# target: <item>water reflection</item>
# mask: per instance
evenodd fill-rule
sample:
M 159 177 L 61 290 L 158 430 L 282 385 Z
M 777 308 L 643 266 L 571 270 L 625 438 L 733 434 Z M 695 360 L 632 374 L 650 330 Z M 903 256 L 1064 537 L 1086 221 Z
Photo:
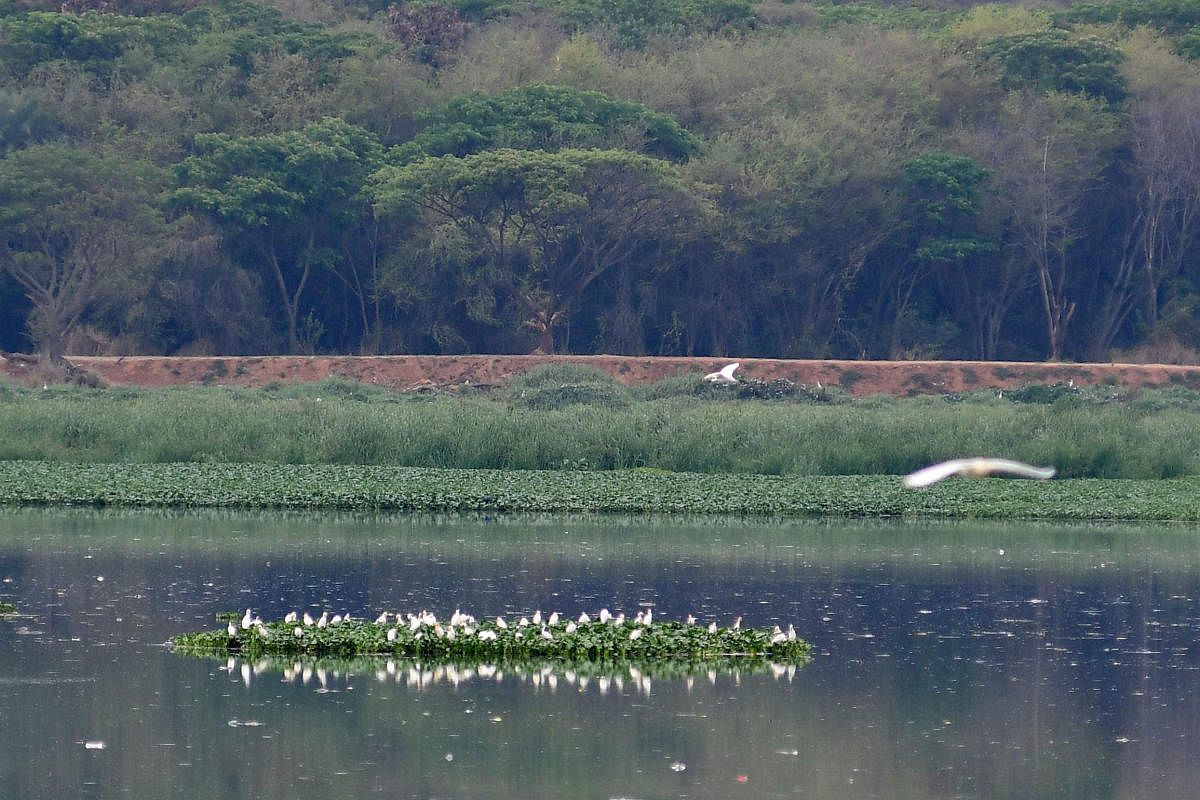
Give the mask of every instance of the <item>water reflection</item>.
M 302 687 L 313 687 L 325 692 L 339 691 L 360 676 L 373 676 L 378 683 L 393 683 L 415 691 L 431 690 L 446 685 L 456 689 L 473 684 L 515 682 L 537 690 L 557 691 L 561 683 L 564 690 L 582 693 L 594 690 L 600 695 L 631 693 L 649 697 L 655 680 L 677 681 L 690 693 L 701 680 L 715 687 L 719 679 L 740 686 L 745 676 L 766 674 L 778 681 L 792 682 L 799 668 L 799 664 L 756 661 L 743 664 L 734 659 L 718 662 L 590 663 L 535 662 L 432 663 L 413 660 L 378 657 L 343 659 L 265 657 L 250 659 L 228 656 L 218 668 L 249 689 L 252 681 L 268 679 Z
M 0 797 L 95 797 L 686 797 L 988 797 L 1192 797 L 1200 722 L 1200 657 L 1194 644 L 1200 623 L 1200 555 L 1193 528 L 852 522 L 763 523 L 741 520 L 408 517 L 62 512 L 29 510 L 0 516 L 0 602 L 15 602 L 20 615 L 0 619 L 0 719 L 9 735 L 0 751 Z M 687 615 L 764 627 L 791 622 L 817 647 L 817 659 L 797 672 L 681 677 L 610 675 L 603 694 L 599 676 L 495 666 L 504 677 L 397 662 L 351 668 L 184 658 L 162 646 L 178 632 L 212 627 L 215 612 L 253 608 L 266 619 L 297 609 L 337 608 L 361 617 L 381 608 L 424 607 L 447 616 L 457 607 L 514 618 L 552 607 L 572 616 L 604 606 L 677 619 Z

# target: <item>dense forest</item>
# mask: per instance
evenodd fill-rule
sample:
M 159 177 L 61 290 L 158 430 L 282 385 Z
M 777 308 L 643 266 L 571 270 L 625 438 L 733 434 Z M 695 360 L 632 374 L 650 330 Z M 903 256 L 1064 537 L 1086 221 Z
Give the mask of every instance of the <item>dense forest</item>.
M 1045 359 L 1186 358 L 1200 348 L 1200 0 L 1136 0 L 1058 5 L 725 0 L 78 0 L 0 0 L 0 258 L 0 349 L 43 352 L 181 354 L 550 352 L 783 357 Z

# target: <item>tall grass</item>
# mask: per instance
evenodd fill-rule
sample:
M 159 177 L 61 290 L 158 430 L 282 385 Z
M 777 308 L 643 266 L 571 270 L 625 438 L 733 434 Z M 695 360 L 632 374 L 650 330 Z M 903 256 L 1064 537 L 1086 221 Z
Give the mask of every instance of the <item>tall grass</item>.
M 1148 392 L 1117 402 L 1092 403 L 1077 397 L 1060 397 L 1051 404 L 1017 403 L 983 394 L 950 403 L 939 397 L 879 398 L 840 404 L 743 400 L 692 381 L 675 380 L 665 387 L 631 390 L 604 376 L 567 372 L 511 385 L 500 396 L 432 397 L 391 394 L 342 381 L 266 390 L 199 387 L 152 390 L 24 389 L 7 385 L 0 394 L 0 459 L 119 463 L 206 462 L 345 464 L 464 468 L 605 470 L 641 467 L 675 471 L 810 475 L 900 474 L 941 459 L 975 454 L 998 455 L 1056 466 L 1064 477 L 1158 478 L 1200 473 L 1200 399 L 1172 390 L 1159 398 Z

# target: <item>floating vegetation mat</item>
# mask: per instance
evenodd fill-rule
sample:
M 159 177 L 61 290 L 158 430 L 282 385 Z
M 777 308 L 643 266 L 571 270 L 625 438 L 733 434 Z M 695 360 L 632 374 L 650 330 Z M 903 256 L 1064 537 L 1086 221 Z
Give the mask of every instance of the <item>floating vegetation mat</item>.
M 603 609 L 594 618 L 582 613 L 578 619 L 568 619 L 556 613 L 509 621 L 501 617 L 481 621 L 457 611 L 448 620 L 440 621 L 431 612 L 403 615 L 382 614 L 373 622 L 324 613 L 317 619 L 292 613 L 282 621 L 266 623 L 248 611 L 237 620 L 236 614 L 217 630 L 180 635 L 172 642 L 178 650 L 200 654 L 221 653 L 249 658 L 313 656 L 320 657 L 388 656 L 427 661 L 493 662 L 542 661 L 605 663 L 677 661 L 718 662 L 733 659 L 757 659 L 782 663 L 803 663 L 810 658 L 811 646 L 796 635 L 794 628 L 742 629 L 739 621 L 730 626 L 654 620 L 649 612 L 630 619 Z
M 17 612 L 17 608 L 15 604 L 10 602 L 0 602 L 0 616 L 4 616 L 15 615 Z
M 377 683 L 392 683 L 420 691 L 473 682 L 522 683 L 552 691 L 564 685 L 580 692 L 593 690 L 602 695 L 629 691 L 649 695 L 653 681 L 683 681 L 689 689 L 694 685 L 716 685 L 721 679 L 740 680 L 742 676 L 767 674 L 777 680 L 791 681 L 802 664 L 795 661 L 779 662 L 756 658 L 731 658 L 708 661 L 662 660 L 650 662 L 591 662 L 519 660 L 497 662 L 425 661 L 377 656 L 362 656 L 350 658 L 261 656 L 256 658 L 220 657 L 225 660 L 221 669 L 248 687 L 263 676 L 281 676 L 284 683 L 315 688 L 319 691 L 337 691 L 356 678 L 374 679 Z M 201 655 L 213 656 L 209 650 Z

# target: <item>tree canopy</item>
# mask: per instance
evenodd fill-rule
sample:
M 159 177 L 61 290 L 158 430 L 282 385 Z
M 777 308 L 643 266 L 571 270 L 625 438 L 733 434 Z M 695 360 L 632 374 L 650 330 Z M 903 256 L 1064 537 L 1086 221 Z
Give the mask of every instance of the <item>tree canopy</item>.
M 1110 358 L 1200 354 L 1200 177 L 1200 0 L 1030 5 L 746 0 L 355 0 L 0 0 L 0 226 L 5 236 L 0 285 L 0 348 L 160 353 L 548 351 L 868 358 Z

